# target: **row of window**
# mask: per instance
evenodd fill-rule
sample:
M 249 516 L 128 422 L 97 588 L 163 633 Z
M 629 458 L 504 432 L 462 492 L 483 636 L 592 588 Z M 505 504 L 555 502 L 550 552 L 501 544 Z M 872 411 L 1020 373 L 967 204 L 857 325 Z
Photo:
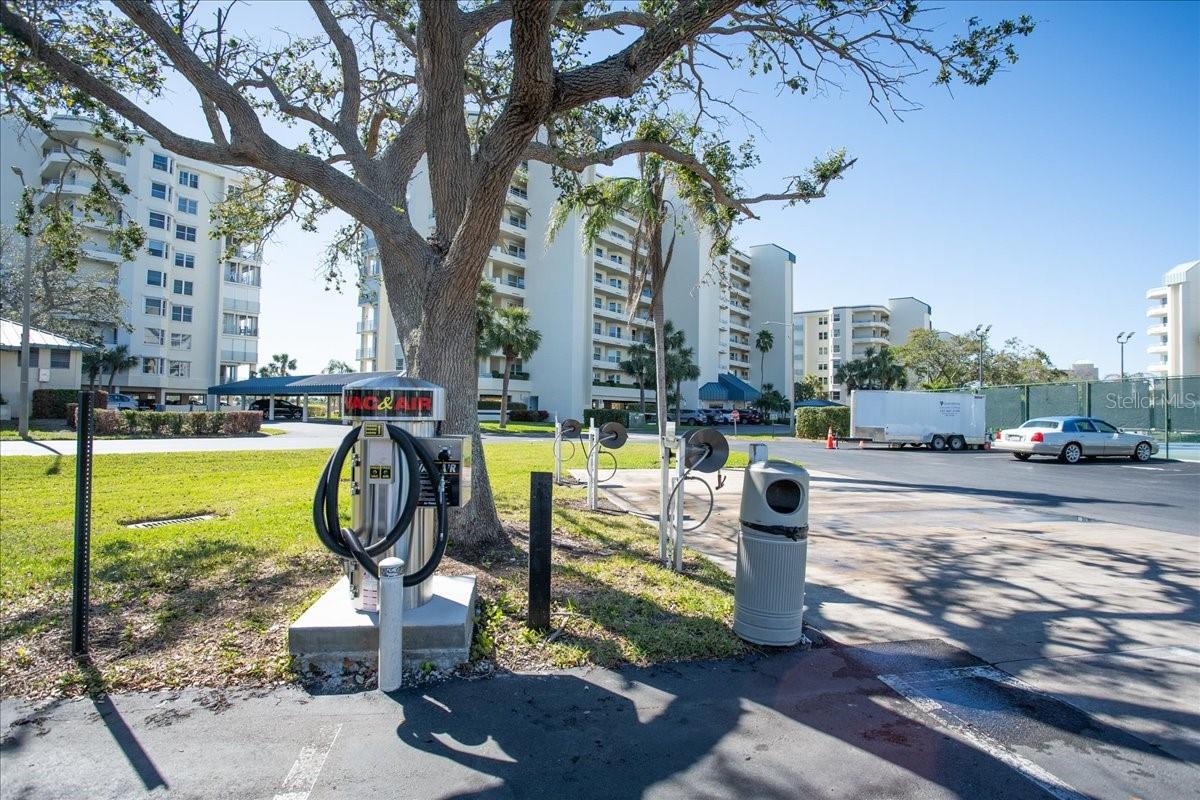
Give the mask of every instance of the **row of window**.
M 165 346 L 167 342 L 167 333 L 163 328 L 147 327 L 144 331 L 144 343 L 160 346 Z M 192 335 L 188 333 L 181 333 L 171 332 L 170 337 L 170 348 L 181 350 L 192 350 Z
M 170 360 L 159 357 L 142 357 L 142 374 L 158 375 L 167 374 L 173 377 L 190 377 L 191 361 Z
M 52 369 L 66 369 L 70 368 L 70 351 L 63 349 L 50 349 L 49 367 Z M 35 348 L 30 349 L 30 367 L 40 367 L 40 348 Z M 18 349 L 17 354 L 17 361 L 19 367 L 21 364 L 21 353 Z
M 199 182 L 199 174 L 189 170 L 180 169 L 177 174 L 177 179 L 179 184 L 191 188 L 198 188 Z M 171 158 L 164 154 L 152 154 L 152 167 L 153 169 L 170 173 L 173 171 L 173 164 Z
M 144 301 L 144 313 L 154 316 L 167 316 L 168 301 L 163 298 L 156 298 L 146 297 Z M 171 303 L 170 308 L 170 318 L 174 321 L 188 323 L 192 322 L 193 316 L 193 307 Z
M 168 245 L 165 241 L 157 239 L 147 239 L 147 251 L 150 256 L 166 259 L 170 250 Z M 179 251 L 175 251 L 173 260 L 176 267 L 192 269 L 195 267 L 195 255 Z
M 616 313 L 624 313 L 622 303 L 615 301 L 609 301 L 607 304 L 607 310 Z M 604 309 L 605 305 L 602 299 L 598 296 L 594 296 L 593 301 L 594 308 L 599 309 Z
M 191 297 L 194 293 L 194 282 L 189 280 L 174 279 L 172 287 L 173 293 Z M 147 271 L 147 285 L 155 286 L 165 288 L 167 285 L 167 276 L 165 272 L 151 269 Z

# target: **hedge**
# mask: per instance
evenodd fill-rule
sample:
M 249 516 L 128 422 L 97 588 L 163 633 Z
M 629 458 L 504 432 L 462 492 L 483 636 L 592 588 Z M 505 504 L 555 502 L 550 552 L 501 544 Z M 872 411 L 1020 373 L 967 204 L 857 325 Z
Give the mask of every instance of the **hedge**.
M 477 406 L 477 410 L 490 411 L 498 411 L 500 408 L 500 400 L 479 400 Z M 527 404 L 519 401 L 510 401 L 507 408 L 510 412 L 516 410 L 527 410 Z
M 830 407 L 799 408 L 795 412 L 795 434 L 798 438 L 819 439 L 824 439 L 828 432 L 828 428 L 832 427 L 836 437 L 849 437 L 850 409 L 846 407 Z
M 78 391 L 73 389 L 34 389 L 31 394 L 31 417 L 37 419 L 67 419 L 67 407 L 77 401 Z M 107 408 L 107 392 L 101 391 L 94 391 L 94 408 Z
M 262 415 L 260 411 L 192 412 L 120 411 L 103 409 L 94 411 L 94 434 L 99 435 L 122 435 L 171 438 L 193 436 L 233 436 L 257 433 L 261 429 Z M 68 422 L 74 427 L 74 407 Z
M 610 409 L 601 408 L 597 409 L 585 409 L 583 413 L 583 423 L 586 428 L 590 421 L 594 419 L 598 427 L 607 422 L 613 421 L 618 422 L 626 427 L 629 427 L 629 411 L 624 409 Z
M 509 421 L 516 422 L 537 422 L 546 421 L 549 416 L 549 411 L 545 410 L 537 410 L 535 411 L 523 409 L 510 411 L 508 415 Z

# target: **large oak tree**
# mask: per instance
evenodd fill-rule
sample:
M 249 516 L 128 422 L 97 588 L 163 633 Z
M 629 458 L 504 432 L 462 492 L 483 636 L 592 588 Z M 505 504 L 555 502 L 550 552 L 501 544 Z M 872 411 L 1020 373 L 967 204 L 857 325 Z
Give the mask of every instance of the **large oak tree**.
M 474 315 L 478 280 L 495 237 L 511 175 L 523 159 L 536 159 L 570 172 L 649 152 L 692 170 L 718 204 L 748 216 L 755 200 L 803 201 L 819 195 L 820 176 L 801 171 L 766 194 L 748 194 L 715 178 L 695 155 L 635 134 L 645 114 L 680 109 L 715 130 L 736 108 L 705 82 L 712 69 L 734 71 L 798 94 L 843 81 L 860 81 L 882 114 L 910 107 L 904 88 L 924 72 L 940 83 L 984 84 L 1004 62 L 1016 60 L 1011 41 L 1033 29 L 1028 18 L 984 24 L 972 19 L 960 33 L 935 42 L 917 0 L 645 0 L 637 5 L 538 0 L 457 3 L 444 0 L 313 0 L 279 11 L 282 24 L 301 13 L 311 15 L 314 33 L 278 40 L 237 30 L 237 6 L 186 0 L 0 0 L 0 56 L 7 106 L 34 122 L 62 109 L 97 116 L 107 131 L 135 126 L 182 156 L 253 170 L 260 177 L 224 210 L 223 231 L 236 237 L 267 228 L 291 214 L 307 221 L 334 207 L 354 220 L 333 248 L 334 255 L 351 253 L 360 228 L 369 227 L 379 245 L 383 280 L 410 367 L 419 376 L 448 387 L 450 431 L 477 434 Z M 209 135 L 199 139 L 165 125 L 148 109 L 168 79 L 186 81 Z M 500 534 L 477 436 L 472 505 L 456 519 L 457 532 L 480 541 Z M 434 218 L 429 236 L 408 216 L 406 188 L 422 161 L 428 172 Z M 280 135 L 278 120 L 300 132 L 290 140 Z

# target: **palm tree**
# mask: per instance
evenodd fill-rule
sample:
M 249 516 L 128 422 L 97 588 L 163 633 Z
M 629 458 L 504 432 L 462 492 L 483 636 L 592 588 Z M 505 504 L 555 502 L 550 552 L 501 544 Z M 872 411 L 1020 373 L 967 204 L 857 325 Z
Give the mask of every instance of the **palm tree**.
M 552 210 L 546 239 L 552 240 L 574 213 L 582 214 L 582 233 L 589 250 L 598 236 L 609 228 L 618 213 L 627 213 L 638 222 L 631 245 L 634 255 L 627 299 L 631 322 L 644 288 L 650 287 L 650 314 L 654 330 L 655 396 L 661 413 L 657 414 L 659 435 L 665 437 L 668 375 L 665 317 L 662 289 L 671 263 L 677 230 L 684 225 L 684 216 L 713 234 L 713 253 L 720 253 L 728 244 L 727 234 L 734 212 L 714 200 L 711 189 L 688 169 L 651 153 L 637 155 L 638 177 L 610 177 L 577 187 L 563 194 Z M 650 117 L 638 125 L 637 137 L 666 143 L 678 150 L 693 152 L 698 144 L 694 128 L 683 121 Z M 698 160 L 707 162 L 709 155 L 718 153 L 718 149 L 706 149 Z M 716 174 L 727 175 L 727 166 L 716 166 Z M 670 234 L 664 249 L 664 231 L 669 224 Z M 645 260 L 640 256 L 643 246 L 646 250 Z M 675 191 L 668 193 L 668 182 Z
M 760 394 L 751 404 L 763 412 L 769 422 L 774 412 L 787 412 L 790 408 L 790 403 L 779 391 L 775 389 L 773 383 L 762 383 Z
M 907 385 L 907 374 L 905 366 L 897 362 L 890 348 L 884 346 L 877 352 L 872 346 L 866 349 L 862 357 L 839 365 L 834 376 L 835 383 L 845 384 L 849 393 L 857 389 L 904 389 Z
M 494 288 L 491 282 L 482 279 L 477 290 L 476 303 L 476 330 L 477 338 L 476 355 L 480 358 L 488 356 L 491 351 L 488 341 L 488 334 L 495 321 L 496 307 L 493 302 Z
M 297 363 L 295 359 L 289 357 L 287 353 L 279 353 L 272 356 L 272 364 L 277 368 L 275 374 L 282 376 L 287 376 L 291 374 L 291 371 L 297 369 Z
M 103 347 L 96 347 L 86 351 L 82 354 L 82 367 L 83 373 L 88 377 L 89 390 L 95 391 L 98 378 L 105 368 L 104 358 L 106 351 Z
M 634 378 L 639 390 L 639 411 L 645 414 L 645 389 L 646 383 L 654 379 L 654 355 L 648 346 L 643 342 L 639 341 L 629 348 L 627 359 L 621 361 L 619 365 L 624 372 Z
M 775 342 L 773 334 L 768 330 L 764 328 L 757 333 L 755 341 L 755 348 L 761 353 L 760 366 L 760 384 L 765 377 L 765 357 L 773 348 Z
M 109 374 L 107 389 L 109 393 L 113 393 L 117 374 L 122 371 L 128 370 L 136 366 L 139 360 L 136 356 L 131 356 L 127 345 L 118 345 L 105 351 L 102 357 L 103 367 Z
M 686 340 L 685 331 L 676 329 L 671 321 L 666 321 L 664 325 L 664 338 L 666 349 L 665 362 L 666 382 L 673 387 L 674 393 L 676 424 L 680 425 L 682 400 L 681 389 L 682 382 L 700 378 L 700 371 L 694 360 L 694 348 L 685 346 Z M 657 416 L 665 418 L 665 411 Z
M 331 359 L 321 374 L 342 374 L 356 372 L 351 365 L 344 361 L 337 359 Z
M 513 364 L 517 359 L 528 360 L 540 346 L 541 333 L 529 327 L 530 314 L 528 309 L 521 307 L 508 307 L 497 310 L 493 323 L 487 333 L 488 351 L 499 349 L 504 357 L 504 365 L 499 426 L 503 429 L 507 424 L 508 400 L 508 390 Z

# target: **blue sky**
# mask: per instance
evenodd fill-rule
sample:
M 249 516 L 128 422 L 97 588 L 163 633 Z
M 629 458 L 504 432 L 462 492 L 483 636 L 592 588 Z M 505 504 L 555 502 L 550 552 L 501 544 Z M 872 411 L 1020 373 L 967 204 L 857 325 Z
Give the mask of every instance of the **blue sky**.
M 737 101 L 765 130 L 756 134 L 763 164 L 747 183 L 754 192 L 777 189 L 780 175 L 795 173 L 817 155 L 844 145 L 859 161 L 823 200 L 799 207 L 760 206 L 761 219 L 742 224 L 738 237 L 744 246 L 774 241 L 797 254 L 796 309 L 882 301 L 892 296 L 913 295 L 933 305 L 935 327 L 955 332 L 990 323 L 997 338 L 1015 336 L 1044 348 L 1058 365 L 1094 359 L 1103 374 L 1118 369 L 1117 331 L 1136 330 L 1126 363 L 1135 371 L 1146 364 L 1146 293 L 1173 264 L 1200 256 L 1200 3 L 960 3 L 950 2 L 938 14 L 938 38 L 962 29 L 971 15 L 987 20 L 1027 12 L 1039 23 L 1034 35 L 1019 43 L 1021 61 L 982 88 L 956 87 L 950 92 L 917 77 L 910 93 L 924 108 L 886 122 L 868 106 L 861 88 L 847 77 L 844 92 L 821 96 L 777 95 L 764 83 Z M 264 281 L 261 353 L 290 352 L 302 371 L 317 371 L 332 357 L 353 360 L 355 293 L 327 293 L 316 272 L 324 238 L 289 228 L 268 249 Z M 169 115 L 198 133 L 199 116 L 182 103 Z M 713 87 L 731 91 L 735 80 L 727 77 Z

